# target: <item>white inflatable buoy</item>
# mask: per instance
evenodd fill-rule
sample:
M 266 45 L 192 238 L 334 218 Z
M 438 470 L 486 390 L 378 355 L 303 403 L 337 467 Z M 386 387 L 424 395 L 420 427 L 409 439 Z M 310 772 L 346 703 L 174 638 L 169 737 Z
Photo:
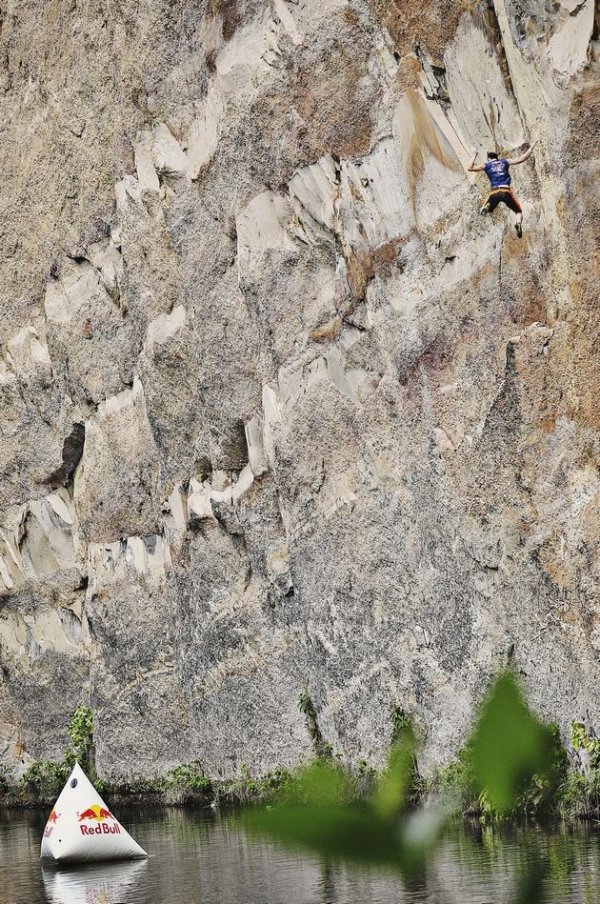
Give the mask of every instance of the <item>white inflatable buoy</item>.
M 143 858 L 147 856 L 145 852 L 114 817 L 79 765 L 76 764 L 49 817 L 44 831 L 41 847 L 41 857 L 59 862 L 86 862 L 108 860 Z

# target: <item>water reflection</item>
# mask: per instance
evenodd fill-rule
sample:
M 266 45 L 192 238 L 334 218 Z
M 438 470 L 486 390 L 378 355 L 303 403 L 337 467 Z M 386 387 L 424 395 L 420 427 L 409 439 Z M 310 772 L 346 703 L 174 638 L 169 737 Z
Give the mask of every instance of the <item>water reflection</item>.
M 46 899 L 51 904 L 120 904 L 135 899 L 137 889 L 142 884 L 143 874 L 147 867 L 146 861 L 107 863 L 66 868 L 43 866 L 42 873 Z
M 186 812 L 173 810 L 119 812 L 119 819 L 150 854 L 149 860 L 71 868 L 50 868 L 39 862 L 39 844 L 47 813 L 0 813 L 0 904 L 217 904 L 400 904 L 510 904 L 519 876 L 539 858 L 547 870 L 548 904 L 597 904 L 600 900 L 600 849 L 598 835 L 585 828 L 547 833 L 537 829 L 499 829 L 459 825 L 449 832 L 422 877 L 406 884 L 396 875 L 377 870 L 358 869 L 251 839 L 239 831 L 225 816 L 208 812 Z

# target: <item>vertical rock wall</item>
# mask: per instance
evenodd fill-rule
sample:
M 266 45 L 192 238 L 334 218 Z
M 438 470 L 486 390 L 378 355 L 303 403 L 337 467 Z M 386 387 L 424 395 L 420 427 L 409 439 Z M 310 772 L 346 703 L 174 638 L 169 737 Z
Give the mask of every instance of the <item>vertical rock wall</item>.
M 61 753 L 69 714 L 82 699 L 96 712 L 98 769 L 111 777 L 160 772 L 184 760 L 201 759 L 209 772 L 232 776 L 243 762 L 258 770 L 296 762 L 310 747 L 296 699 L 308 689 L 325 739 L 344 757 L 379 762 L 388 743 L 391 702 L 414 712 L 426 739 L 425 760 L 438 761 L 455 751 L 490 675 L 509 662 L 519 671 L 538 710 L 564 727 L 576 715 L 598 730 L 600 486 L 598 276 L 598 9 L 592 0 L 427 0 L 419 5 L 392 0 L 63 0 L 0 0 L 0 170 L 3 192 L 0 334 L 0 758 L 11 767 Z M 505 208 L 486 219 L 477 214 L 487 180 L 465 173 L 472 147 L 515 155 L 537 138 L 535 155 L 512 175 L 525 209 L 525 235 L 519 241 Z

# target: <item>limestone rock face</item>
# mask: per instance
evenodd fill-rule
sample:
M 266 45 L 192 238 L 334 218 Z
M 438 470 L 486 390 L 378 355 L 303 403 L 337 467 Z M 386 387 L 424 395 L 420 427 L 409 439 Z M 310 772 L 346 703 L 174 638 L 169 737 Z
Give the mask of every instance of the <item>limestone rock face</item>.
M 511 663 L 541 714 L 566 728 L 575 716 L 599 732 L 600 628 L 600 336 L 598 307 L 600 22 L 594 0 L 424 0 L 419 4 L 374 0 L 32 1 L 0 4 L 1 241 L 0 378 L 0 759 L 19 771 L 34 758 L 60 756 L 70 713 L 83 700 L 95 711 L 98 769 L 110 778 L 159 773 L 192 758 L 214 775 L 234 776 L 244 762 L 258 772 L 307 757 L 311 745 L 296 701 L 308 690 L 324 737 L 343 758 L 380 763 L 387 747 L 391 704 L 413 712 L 425 738 L 424 767 L 454 753 L 492 673 Z M 525 213 L 524 238 L 517 238 L 507 208 L 479 216 L 488 180 L 466 173 L 474 148 L 516 157 L 535 139 L 535 153 L 512 173 Z

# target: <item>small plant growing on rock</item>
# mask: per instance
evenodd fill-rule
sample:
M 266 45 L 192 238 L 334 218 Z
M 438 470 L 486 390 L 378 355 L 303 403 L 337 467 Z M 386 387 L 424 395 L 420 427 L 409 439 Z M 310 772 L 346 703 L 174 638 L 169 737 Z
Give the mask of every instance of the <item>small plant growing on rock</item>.
M 65 765 L 71 769 L 78 762 L 85 772 L 94 772 L 93 753 L 93 711 L 84 704 L 80 704 L 74 712 L 71 718 L 68 731 L 70 742 L 65 752 Z
M 390 711 L 390 718 L 392 729 L 392 746 L 400 742 L 405 731 L 408 730 L 412 731 L 412 724 L 410 718 L 402 708 L 398 704 L 393 704 Z
M 0 764 L 0 795 L 4 795 L 8 792 L 10 788 L 10 784 L 8 772 L 2 764 Z
M 571 722 L 570 740 L 573 747 L 580 755 L 585 772 L 587 766 L 593 770 L 597 770 L 600 766 L 600 739 L 588 736 L 584 725 L 581 721 L 575 720 Z
M 318 722 L 316 709 L 307 689 L 304 689 L 301 693 L 298 700 L 298 707 L 300 711 L 305 717 L 306 724 L 309 736 L 311 740 L 315 754 L 319 759 L 331 759 L 333 756 L 333 749 L 330 743 L 324 741 Z
M 63 763 L 47 760 L 36 761 L 22 774 L 19 784 L 26 793 L 41 799 L 51 798 L 59 793 L 70 771 L 77 762 L 94 780 L 93 743 L 93 714 L 90 708 L 82 704 L 77 707 L 72 716 L 68 727 L 69 743 L 65 751 Z
M 194 761 L 189 763 L 179 765 L 169 772 L 166 778 L 166 783 L 167 787 L 175 788 L 197 792 L 209 792 L 212 787 L 212 782 L 205 773 L 201 761 Z
M 67 773 L 64 765 L 48 760 L 35 761 L 20 778 L 20 785 L 28 792 L 43 798 L 56 796 L 59 792 L 67 777 Z

